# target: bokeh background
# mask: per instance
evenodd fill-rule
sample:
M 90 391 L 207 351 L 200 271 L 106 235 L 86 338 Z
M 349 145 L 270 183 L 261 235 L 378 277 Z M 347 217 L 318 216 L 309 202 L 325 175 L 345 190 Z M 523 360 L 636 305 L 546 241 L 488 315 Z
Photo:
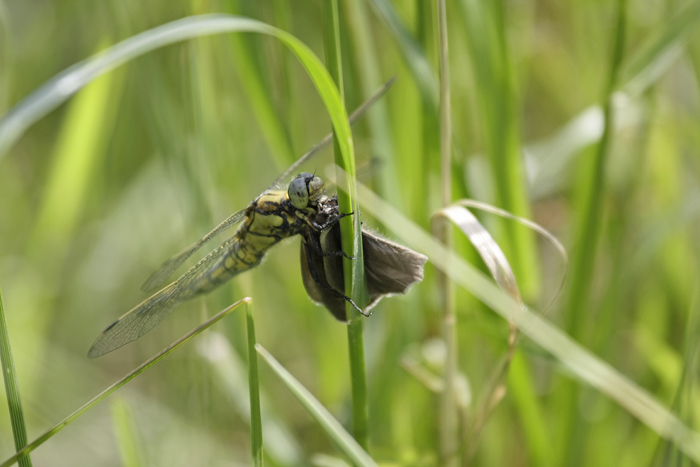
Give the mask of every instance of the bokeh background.
M 243 296 L 253 296 L 258 339 L 342 421 L 348 424 L 350 388 L 345 327 L 306 297 L 300 275 L 298 238 L 277 246 L 260 266 L 206 297 L 186 304 L 144 338 L 101 359 L 87 360 L 87 349 L 106 325 L 147 297 L 139 286 L 162 262 L 255 198 L 288 166 L 330 130 L 328 116 L 310 80 L 294 57 L 272 38 L 227 34 L 198 39 L 154 51 L 104 76 L 33 126 L 0 161 L 0 279 L 31 441 L 111 383 L 211 315 Z M 563 242 L 571 254 L 570 279 L 548 318 L 693 424 L 700 414 L 697 386 L 699 217 L 700 213 L 700 36 L 700 2 L 667 0 L 589 1 L 447 0 L 453 141 L 452 198 L 472 198 L 498 205 L 542 224 Z M 249 429 L 246 416 L 244 316 L 238 312 L 164 360 L 33 453 L 34 465 L 249 465 Z M 436 6 L 434 1 L 340 0 L 346 106 L 352 111 L 388 78 L 399 77 L 389 93 L 355 129 L 356 156 L 365 182 L 425 229 L 440 205 Z M 507 380 L 507 393 L 475 443 L 471 465 L 580 465 L 593 466 L 690 465 L 673 447 L 618 406 L 584 384 L 532 342 L 522 340 Z M 137 33 L 192 14 L 225 13 L 252 17 L 291 32 L 323 59 L 323 1 L 268 1 L 0 0 L 0 115 L 63 69 Z M 408 356 L 438 376 L 442 355 L 439 295 L 433 266 L 427 265 L 426 279 L 406 296 L 385 299 L 365 323 L 370 405 L 370 453 L 384 465 L 438 465 L 438 396 L 401 366 Z M 263 364 L 266 458 L 270 465 L 309 465 L 314 454 L 338 455 L 327 437 Z M 459 364 L 473 398 L 464 416 L 468 420 L 487 380 L 507 350 L 508 325 L 461 289 L 457 290 Z M 551 299 L 563 272 L 562 260 L 549 245 L 484 215 L 483 220 L 510 257 L 525 300 L 539 310 Z M 14 452 L 7 408 L 0 403 L 0 458 Z M 615 37 L 623 36 L 618 79 L 609 85 Z M 328 150 L 303 168 L 321 173 L 333 158 Z M 464 239 L 456 238 L 458 252 L 483 267 Z M 600 146 L 606 105 L 611 116 L 608 145 Z M 364 216 L 365 225 L 388 234 L 380 221 Z

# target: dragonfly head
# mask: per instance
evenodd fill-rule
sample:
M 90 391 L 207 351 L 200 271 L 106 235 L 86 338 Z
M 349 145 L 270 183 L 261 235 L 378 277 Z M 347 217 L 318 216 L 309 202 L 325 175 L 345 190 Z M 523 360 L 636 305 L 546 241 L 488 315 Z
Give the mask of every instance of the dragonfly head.
M 300 173 L 290 184 L 288 190 L 288 196 L 293 206 L 298 209 L 303 209 L 307 208 L 310 202 L 316 202 L 322 199 L 325 194 L 324 183 L 321 178 L 310 173 Z

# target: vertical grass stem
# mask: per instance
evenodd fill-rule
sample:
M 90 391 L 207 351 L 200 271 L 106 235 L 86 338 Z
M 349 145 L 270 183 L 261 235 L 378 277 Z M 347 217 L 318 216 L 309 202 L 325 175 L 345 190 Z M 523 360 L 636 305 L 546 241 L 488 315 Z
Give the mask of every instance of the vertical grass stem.
M 457 365 L 456 317 L 454 307 L 454 296 L 453 283 L 441 270 L 438 275 L 439 292 L 442 298 L 443 316 L 443 336 L 447 352 L 444 371 L 444 390 L 441 397 L 439 421 L 440 439 L 440 464 L 448 467 L 459 466 L 459 457 L 455 454 L 459 444 L 458 423 L 458 408 L 456 404 L 454 386 L 457 376 Z M 442 205 L 446 207 L 450 205 L 452 196 L 451 179 L 451 126 L 448 43 L 445 0 L 438 0 L 437 5 L 438 29 L 440 104 L 439 116 L 440 126 L 441 192 Z M 440 220 L 434 224 L 436 237 L 448 248 L 452 246 L 451 225 L 447 222 Z
M 603 91 L 604 101 L 604 127 L 601 139 L 596 150 L 590 177 L 582 180 L 585 187 L 585 195 L 583 199 L 582 214 L 578 224 L 578 239 L 572 271 L 572 280 L 567 312 L 567 331 L 579 341 L 585 341 L 585 320 L 591 315 L 587 312 L 590 308 L 589 298 L 594 270 L 597 247 L 603 219 L 603 203 L 605 195 L 605 168 L 611 144 L 611 137 L 613 130 L 613 93 L 617 84 L 621 66 L 625 39 L 626 19 L 625 14 L 627 0 L 616 0 L 616 23 L 613 35 L 612 51 L 607 81 Z M 574 386 L 563 393 L 569 417 L 563 422 L 568 425 L 565 432 L 570 433 L 566 454 L 567 465 L 580 465 L 585 447 L 588 430 L 581 418 L 578 399 L 581 391 Z
M 263 467 L 263 440 L 261 414 L 257 354 L 255 348 L 256 340 L 254 322 L 252 311 L 252 300 L 248 299 L 246 305 L 247 339 L 248 361 L 248 374 L 250 405 L 252 464 L 256 467 Z
M 341 212 L 353 212 L 354 216 L 348 216 L 340 221 L 342 251 L 351 251 L 355 259 L 351 261 L 344 258 L 345 291 L 361 308 L 366 302 L 365 295 L 363 259 L 361 237 L 361 228 L 359 222 L 359 206 L 356 200 L 354 184 L 355 169 L 354 160 L 344 161 L 338 143 L 334 135 L 334 151 L 336 163 L 348 173 L 350 178 L 347 192 L 340 190 L 338 194 L 338 201 Z M 360 315 L 350 304 L 346 304 L 346 311 L 349 322 L 347 332 L 351 375 L 352 397 L 352 433 L 358 443 L 366 450 L 368 449 L 368 411 L 363 334 L 363 326 Z M 325 5 L 324 38 L 327 67 L 340 92 L 341 100 L 344 100 L 342 69 L 342 58 L 339 26 L 340 25 L 338 0 L 327 0 Z
M 5 314 L 1 290 L 0 292 L 0 355 L 8 404 L 16 451 L 22 450 L 27 444 L 27 434 L 17 377 L 13 359 L 6 317 Z M 19 460 L 20 467 L 32 467 L 31 459 L 28 455 Z

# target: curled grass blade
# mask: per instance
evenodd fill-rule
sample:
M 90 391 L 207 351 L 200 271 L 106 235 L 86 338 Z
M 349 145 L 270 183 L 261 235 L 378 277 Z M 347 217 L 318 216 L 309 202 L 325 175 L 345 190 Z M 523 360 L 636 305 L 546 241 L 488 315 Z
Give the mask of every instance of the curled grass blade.
M 521 307 L 501 290 L 480 271 L 466 262 L 454 252 L 445 248 L 430 235 L 362 184 L 358 184 L 358 194 L 365 210 L 372 215 L 381 219 L 397 238 L 411 248 L 426 255 L 435 266 L 443 270 L 455 281 L 505 319 L 513 322 L 522 332 L 566 366 L 580 379 L 603 393 L 659 435 L 676 443 L 683 452 L 696 462 L 700 462 L 700 433 L 692 430 L 665 406 L 646 391 L 610 365 L 591 353 L 558 328 L 535 314 L 526 307 Z
M 109 396 L 139 375 L 157 363 L 178 348 L 232 312 L 243 304 L 249 304 L 252 299 L 248 298 L 244 298 L 231 305 L 183 336 L 172 344 L 107 388 L 70 415 L 30 443 L 23 449 L 0 465 L 0 467 L 7 467 L 14 464 L 75 421 Z
M 15 448 L 18 451 L 22 450 L 27 444 L 27 434 L 20 394 L 19 386 L 13 357 L 1 289 L 0 292 L 0 356 L 7 399 L 14 440 Z M 20 460 L 20 467 L 32 467 L 31 457 L 27 456 Z
M 257 344 L 256 349 L 272 369 L 302 405 L 319 424 L 340 449 L 357 467 L 378 467 L 378 465 L 348 432 L 342 426 L 318 400 L 261 345 Z
M 522 307 L 522 298 L 513 272 L 505 256 L 497 243 L 467 207 L 475 208 L 490 212 L 515 221 L 543 235 L 555 248 L 564 261 L 564 271 L 558 288 L 553 297 L 543 311 L 542 316 L 546 314 L 562 290 L 566 275 L 568 260 L 564 246 L 549 232 L 537 224 L 487 204 L 471 200 L 460 200 L 434 215 L 447 218 L 465 234 L 480 255 L 498 286 Z M 506 380 L 515 352 L 517 341 L 517 329 L 511 322 L 508 352 L 489 378 L 472 424 L 464 439 L 471 443 L 466 447 L 468 459 L 474 454 L 476 442 L 482 431 L 488 418 L 500 401 L 499 395 L 504 394 Z M 515 395 L 522 411 L 530 414 L 527 421 L 529 428 L 525 434 L 530 440 L 533 455 L 539 465 L 550 465 L 546 442 L 548 438 L 546 426 L 535 398 L 525 361 L 521 361 L 516 372 L 518 382 Z

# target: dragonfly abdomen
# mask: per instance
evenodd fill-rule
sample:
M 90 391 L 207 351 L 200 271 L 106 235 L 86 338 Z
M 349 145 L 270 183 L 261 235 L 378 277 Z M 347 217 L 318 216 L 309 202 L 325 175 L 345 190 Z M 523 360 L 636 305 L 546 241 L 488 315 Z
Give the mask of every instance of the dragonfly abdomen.
M 195 296 L 207 293 L 239 274 L 253 268 L 260 263 L 265 253 L 266 249 L 261 251 L 251 248 L 247 242 L 243 241 L 238 241 L 232 245 L 227 253 L 222 257 L 209 269 L 207 273 L 194 282 L 185 293 L 187 299 L 191 298 Z

